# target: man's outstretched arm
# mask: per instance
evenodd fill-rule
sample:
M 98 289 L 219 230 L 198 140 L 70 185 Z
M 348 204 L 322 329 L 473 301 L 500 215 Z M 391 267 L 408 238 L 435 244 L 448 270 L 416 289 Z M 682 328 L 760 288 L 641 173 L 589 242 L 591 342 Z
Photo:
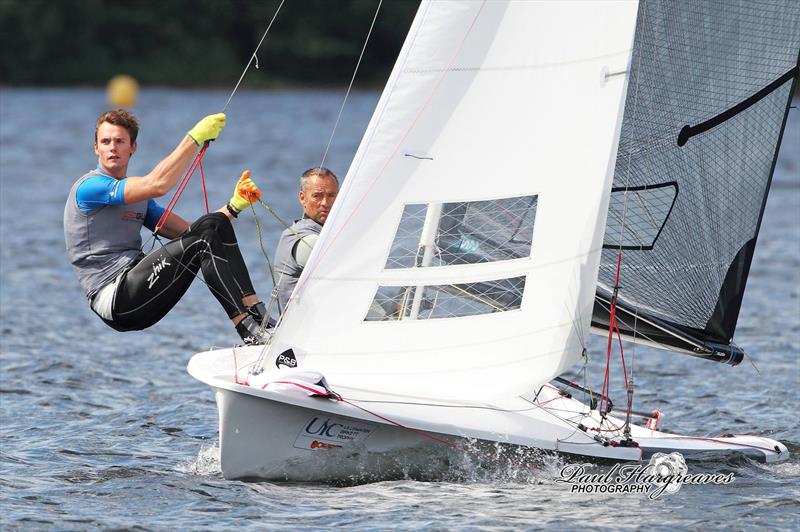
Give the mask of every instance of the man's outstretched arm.
M 216 139 L 225 124 L 225 114 L 219 113 L 204 118 L 194 126 L 171 153 L 156 165 L 151 172 L 144 176 L 133 176 L 126 179 L 124 191 L 124 202 L 128 204 L 163 196 L 173 188 L 180 178 L 197 150 L 204 142 Z

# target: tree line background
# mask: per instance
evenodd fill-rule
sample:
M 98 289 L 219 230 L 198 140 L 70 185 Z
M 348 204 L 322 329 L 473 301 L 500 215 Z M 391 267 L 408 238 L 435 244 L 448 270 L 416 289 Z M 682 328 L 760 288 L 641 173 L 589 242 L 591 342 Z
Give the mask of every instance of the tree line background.
M 252 54 L 279 4 L 280 0 L 0 0 L 0 83 L 8 85 L 103 85 L 113 74 L 128 73 L 144 84 L 187 86 L 228 86 L 236 81 Z M 348 84 L 379 0 L 287 0 L 257 55 L 260 69 L 250 68 L 247 78 L 247 86 L 298 86 L 340 85 Z M 419 4 L 418 0 L 384 0 L 358 73 L 357 84 L 368 85 L 384 82 L 394 62 Z

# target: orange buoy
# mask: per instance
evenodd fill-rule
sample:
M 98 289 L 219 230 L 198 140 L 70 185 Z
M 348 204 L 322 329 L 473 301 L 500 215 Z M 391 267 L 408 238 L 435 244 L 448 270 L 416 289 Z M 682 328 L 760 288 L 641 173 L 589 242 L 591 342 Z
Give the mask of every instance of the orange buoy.
M 124 74 L 120 74 L 111 78 L 107 85 L 107 98 L 110 105 L 116 107 L 134 107 L 137 100 L 139 87 L 137 81 L 131 76 Z

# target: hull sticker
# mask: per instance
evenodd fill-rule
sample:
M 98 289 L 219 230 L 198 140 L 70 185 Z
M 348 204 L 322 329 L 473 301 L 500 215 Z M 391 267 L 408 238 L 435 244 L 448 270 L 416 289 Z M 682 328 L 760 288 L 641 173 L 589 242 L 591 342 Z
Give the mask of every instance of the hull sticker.
M 362 443 L 373 432 L 375 425 L 357 422 L 349 419 L 328 416 L 321 414 L 308 419 L 298 435 L 294 443 L 295 448 L 316 450 L 321 449 L 344 448 L 356 446 Z

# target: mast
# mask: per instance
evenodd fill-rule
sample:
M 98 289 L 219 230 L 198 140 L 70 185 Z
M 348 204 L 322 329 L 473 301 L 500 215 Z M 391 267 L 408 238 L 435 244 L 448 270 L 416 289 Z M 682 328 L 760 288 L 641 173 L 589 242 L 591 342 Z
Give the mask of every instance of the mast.
M 437 234 L 442 211 L 442 203 L 429 203 L 423 225 L 419 246 L 419 250 L 422 251 L 422 256 L 417 267 L 430 267 L 435 253 L 436 239 Z M 408 319 L 414 320 L 418 318 L 420 306 L 422 301 L 424 286 L 419 285 L 414 288 L 414 294 L 410 313 Z

